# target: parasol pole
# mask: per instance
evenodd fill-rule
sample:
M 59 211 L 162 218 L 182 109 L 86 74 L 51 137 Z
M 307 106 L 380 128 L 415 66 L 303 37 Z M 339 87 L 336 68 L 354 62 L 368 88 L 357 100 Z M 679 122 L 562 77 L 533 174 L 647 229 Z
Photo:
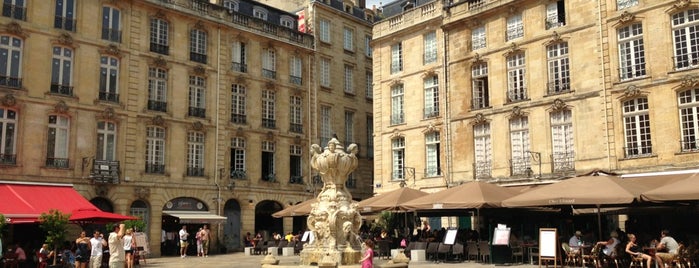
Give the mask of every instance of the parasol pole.
M 599 241 L 603 240 L 602 232 L 601 221 L 601 213 L 600 204 L 597 204 L 597 211 L 598 229 L 598 238 L 601 240 Z

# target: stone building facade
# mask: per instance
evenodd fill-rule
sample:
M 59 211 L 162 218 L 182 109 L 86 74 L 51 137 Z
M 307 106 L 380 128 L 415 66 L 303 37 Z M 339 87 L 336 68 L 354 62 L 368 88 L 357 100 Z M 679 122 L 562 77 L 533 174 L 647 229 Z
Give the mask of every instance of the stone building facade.
M 181 224 L 189 224 L 191 233 L 199 225 L 210 223 L 214 238 L 213 248 L 241 249 L 243 233 L 297 231 L 305 226 L 303 221 L 273 218 L 271 214 L 285 207 L 308 199 L 314 191 L 313 174 L 309 166 L 311 143 L 320 143 L 316 110 L 321 102 L 355 109 L 357 139 L 352 141 L 366 146 L 366 136 L 358 130 L 371 108 L 362 95 L 347 103 L 329 93 L 319 94 L 314 37 L 299 27 L 305 20 L 297 14 L 253 1 L 128 0 L 71 1 L 57 0 L 48 4 L 30 0 L 4 5 L 0 21 L 0 46 L 3 63 L 0 79 L 0 127 L 2 132 L 0 158 L 0 180 L 72 183 L 81 194 L 103 210 L 139 216 L 145 221 L 152 255 L 160 255 L 161 230 L 176 232 Z M 371 181 L 371 158 L 363 156 L 361 180 Z M 358 56 L 362 63 L 356 67 L 359 75 L 367 59 Z M 363 77 L 356 75 L 356 86 L 364 86 Z M 366 22 L 359 27 L 362 33 L 370 33 Z M 372 190 L 361 190 L 368 196 Z
M 522 1 L 469 0 L 465 1 L 395 1 L 383 7 L 382 19 L 373 28 L 374 63 L 375 173 L 377 191 L 388 191 L 404 185 L 430 191 L 441 189 L 467 181 L 482 180 L 506 184 L 536 183 L 542 180 L 554 180 L 601 170 L 621 174 L 675 171 L 696 169 L 698 148 L 696 141 L 699 122 L 699 92 L 696 81 L 695 49 L 692 45 L 698 5 L 689 1 L 602 0 L 596 1 L 570 0 Z

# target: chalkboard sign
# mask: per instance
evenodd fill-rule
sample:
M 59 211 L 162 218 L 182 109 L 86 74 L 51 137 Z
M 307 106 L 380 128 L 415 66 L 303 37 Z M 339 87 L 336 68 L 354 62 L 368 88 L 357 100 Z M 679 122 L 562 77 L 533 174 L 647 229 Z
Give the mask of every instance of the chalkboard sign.
M 554 266 L 556 268 L 556 262 L 558 250 L 557 249 L 557 229 L 553 228 L 540 228 L 539 233 L 539 266 L 541 266 L 543 260 L 553 260 Z
M 150 253 L 148 241 L 147 236 L 145 233 L 141 232 L 135 232 L 133 235 L 133 239 L 135 240 L 136 246 L 140 252 L 138 253 L 142 255 Z
M 451 245 L 453 245 L 455 242 L 456 237 L 458 230 L 454 229 L 448 229 L 444 239 L 444 244 Z

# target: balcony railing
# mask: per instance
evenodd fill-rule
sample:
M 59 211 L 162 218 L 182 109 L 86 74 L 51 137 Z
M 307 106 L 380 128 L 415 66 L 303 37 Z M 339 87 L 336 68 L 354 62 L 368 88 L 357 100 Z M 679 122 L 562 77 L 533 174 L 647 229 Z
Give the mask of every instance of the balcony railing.
M 552 163 L 552 172 L 562 172 L 571 171 L 575 170 L 575 154 L 571 152 L 572 153 L 557 153 L 551 155 Z
M 22 86 L 22 78 L 13 77 L 5 76 L 0 76 L 0 86 L 3 86 L 11 88 L 20 89 Z
M 247 73 L 247 65 L 244 63 L 232 62 L 232 70 L 237 72 L 246 73 Z
M 68 31 L 75 32 L 76 20 L 73 18 L 68 17 L 56 16 L 54 22 L 54 28 L 63 29 Z
M 273 182 L 277 182 L 276 177 L 277 176 L 273 173 L 268 173 L 270 174 L 263 174 L 261 178 L 262 181 Z
M 672 57 L 674 63 L 674 67 L 676 71 L 677 70 L 691 69 L 699 67 L 699 53 L 692 53 L 688 54 Z
M 645 145 L 637 146 L 639 145 L 628 147 L 624 147 L 625 158 L 638 158 L 647 157 L 652 155 L 652 146 L 650 142 L 646 142 Z
M 290 132 L 299 133 L 303 133 L 303 125 L 301 124 L 297 124 L 291 123 L 290 126 L 289 130 Z
M 69 168 L 69 159 L 67 158 L 47 158 L 45 163 L 46 167 L 57 168 Z
M 115 93 L 99 91 L 99 99 L 103 101 L 113 102 L 118 103 L 119 101 L 119 94 Z
M 436 108 L 431 108 L 427 109 L 423 109 L 424 117 L 425 119 L 434 118 L 439 116 L 439 110 Z
M 122 31 L 121 31 L 117 29 L 107 28 L 103 28 L 102 31 L 102 39 L 114 42 L 116 42 L 120 43 L 122 38 Z
M 187 176 L 198 177 L 203 177 L 204 175 L 204 168 L 202 167 L 187 167 Z
M 207 62 L 207 55 L 193 52 L 190 52 L 190 60 L 196 62 L 203 63 L 201 64 L 206 64 Z
M 150 51 L 153 52 L 165 55 L 169 55 L 169 47 L 168 45 L 164 45 L 150 42 Z
M 474 98 L 472 104 L 472 109 L 475 110 L 480 109 L 484 109 L 489 107 L 489 100 L 484 98 Z
M 619 79 L 622 81 L 646 76 L 646 68 L 645 63 L 638 63 L 640 64 L 635 64 L 619 68 L 618 67 L 619 73 Z
M 441 168 L 439 167 L 429 167 L 424 169 L 424 174 L 428 177 L 442 176 Z
M 205 108 L 189 107 L 188 115 L 190 116 L 202 118 L 205 118 L 206 114 L 206 110 Z
M 237 124 L 246 124 L 246 115 L 244 114 L 232 114 L 231 117 L 231 122 Z
M 686 140 L 680 142 L 682 152 L 699 152 L 699 141 L 698 141 L 692 137 L 693 138 L 686 138 Z
M 473 164 L 474 166 L 474 179 L 476 180 L 487 179 L 492 177 L 491 173 L 492 169 L 492 162 L 490 161 L 477 161 Z
M 304 184 L 303 177 L 303 176 L 298 175 L 296 176 L 291 176 L 289 180 L 289 183 L 292 184 Z
M 302 85 L 302 78 L 297 76 L 290 75 L 289 79 L 290 83 L 298 85 Z
M 518 102 L 526 100 L 528 98 L 526 88 L 522 87 L 523 88 L 513 89 L 508 89 L 507 95 L 508 97 L 508 101 L 511 102 Z
M 26 8 L 23 6 L 16 5 L 5 3 L 3 5 L 2 16 L 20 20 L 26 20 Z
M 548 95 L 553 95 L 565 93 L 570 92 L 570 82 L 567 78 L 566 80 L 549 82 L 547 84 L 547 91 Z
M 15 165 L 17 164 L 16 159 L 16 154 L 0 154 L 0 165 Z
M 73 96 L 73 86 L 67 85 L 52 84 L 50 88 L 50 92 L 56 94 L 64 95 L 69 96 Z
M 276 120 L 274 119 L 262 119 L 262 127 L 267 128 L 273 129 L 276 128 Z
M 148 110 L 164 112 L 167 112 L 167 102 L 151 100 L 148 100 Z
M 119 161 L 99 160 L 94 160 L 93 163 L 92 169 L 90 173 L 90 177 L 94 183 L 111 184 L 118 184 L 119 182 L 120 171 L 119 168 Z
M 530 165 L 530 158 L 524 157 L 517 157 L 510 159 L 511 176 L 524 175 L 530 175 L 527 171 L 531 170 Z
M 247 178 L 247 175 L 245 170 L 236 169 L 232 169 L 232 170 L 230 174 L 230 179 L 232 179 L 243 180 Z
M 391 124 L 394 125 L 405 123 L 404 119 L 404 115 L 402 114 L 398 115 L 392 115 L 391 118 Z
M 262 76 L 266 78 L 275 79 L 276 79 L 276 71 L 266 69 L 262 69 Z
M 145 170 L 146 173 L 155 174 L 164 174 L 165 172 L 165 165 L 161 164 L 156 164 L 146 163 Z

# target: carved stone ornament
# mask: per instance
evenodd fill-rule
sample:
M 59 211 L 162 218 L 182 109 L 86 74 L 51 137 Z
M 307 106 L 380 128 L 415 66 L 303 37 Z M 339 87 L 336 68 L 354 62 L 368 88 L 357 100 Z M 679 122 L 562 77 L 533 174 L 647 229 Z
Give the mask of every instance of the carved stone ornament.
M 680 88 L 687 88 L 696 86 L 699 82 L 699 80 L 694 77 L 695 76 L 688 75 L 686 76 L 684 76 L 680 84 Z
M 568 106 L 566 104 L 563 100 L 559 99 L 555 99 L 551 107 L 552 110 L 555 111 L 559 111 L 567 109 Z
M 474 62 L 478 62 L 482 61 L 481 56 L 479 53 L 475 53 L 474 56 L 473 60 Z
M 294 138 L 294 144 L 299 145 L 301 145 L 301 137 L 297 135 Z
M 120 57 L 122 56 L 122 52 L 119 47 L 115 44 L 109 44 L 107 47 L 101 50 L 100 51 L 101 54 L 106 54 L 118 57 Z
M 165 122 L 161 115 L 158 115 L 153 118 L 152 119 L 152 124 L 158 126 L 163 126 Z
M 270 131 L 269 130 L 266 134 L 267 140 L 272 141 L 274 140 L 274 132 Z
M 69 108 L 65 102 L 61 100 L 62 101 L 60 101 L 54 105 L 54 112 L 62 114 L 64 114 L 68 112 Z
M 557 31 L 553 31 L 551 38 L 552 38 L 552 42 L 559 42 L 561 41 L 561 37 L 560 35 Z
M 238 127 L 236 131 L 236 136 L 239 137 L 243 137 L 245 132 L 244 131 L 242 127 Z
M 421 132 L 426 133 L 436 132 L 439 131 L 439 128 L 436 126 L 432 122 Z
M 626 23 L 627 23 L 635 19 L 635 16 L 631 13 L 627 11 L 624 11 L 621 15 L 619 19 L 619 22 L 623 24 Z
M 422 77 L 424 78 L 431 77 L 436 75 L 436 71 L 433 69 L 428 69 L 430 70 L 426 70 L 423 74 Z
M 108 194 L 108 189 L 107 185 L 101 184 L 97 185 L 95 185 L 95 192 L 97 196 L 106 197 Z
M 625 90 L 624 88 L 623 96 L 626 98 L 634 97 L 640 95 L 641 95 L 641 91 L 637 86 L 633 85 L 629 85 Z
M 246 84 L 246 78 L 244 76 L 240 75 L 239 75 L 235 77 L 235 83 L 240 84 Z
M 683 9 L 687 7 L 690 3 L 692 1 L 688 0 L 676 0 L 676 3 L 672 6 L 676 9 Z
M 153 16 L 156 18 L 162 19 L 166 19 L 166 15 L 165 14 L 162 10 L 158 10 Z
M 24 31 L 20 24 L 16 22 L 11 22 L 6 25 L 6 31 L 11 34 L 27 38 L 27 34 Z
M 134 188 L 134 193 L 137 198 L 142 199 L 146 199 L 149 197 L 150 193 L 150 189 L 146 187 L 138 187 Z
M 154 65 L 156 67 L 163 68 L 167 67 L 167 61 L 161 56 L 158 57 L 154 59 L 153 58 L 152 65 Z
M 109 120 L 113 120 L 115 117 L 115 112 L 113 108 L 112 107 L 108 107 L 104 109 L 105 110 L 101 112 L 101 117 L 104 119 Z
M 71 35 L 67 33 L 64 32 L 59 35 L 56 41 L 60 44 L 70 46 L 72 46 L 74 41 Z
M 2 103 L 2 105 L 8 107 L 15 106 L 17 102 L 16 99 L 13 94 L 7 94 L 0 99 L 0 103 Z
M 402 84 L 402 81 L 398 79 L 395 79 L 393 80 L 389 83 L 390 88 L 391 87 L 397 86 Z
M 485 116 L 481 113 L 477 113 L 474 118 L 472 122 L 473 125 L 478 125 L 487 123 L 488 121 Z
M 204 130 L 204 126 L 201 122 L 197 121 L 196 121 L 192 123 L 192 129 L 196 131 L 200 131 Z
M 391 139 L 397 138 L 403 136 L 401 132 L 398 128 L 394 128 L 390 136 Z
M 265 84 L 265 88 L 270 90 L 274 90 L 275 88 L 275 84 L 272 82 L 266 82 Z
M 524 111 L 522 111 L 521 107 L 517 106 L 514 106 L 512 110 L 511 115 L 510 117 L 513 118 L 523 117 L 527 115 L 526 114 Z
M 198 65 L 193 68 L 193 73 L 196 75 L 200 76 L 204 76 L 206 73 L 206 71 L 204 67 L 200 65 Z
M 194 26 L 193 28 L 200 30 L 204 30 L 205 28 L 204 23 L 203 25 L 202 21 L 197 21 Z

